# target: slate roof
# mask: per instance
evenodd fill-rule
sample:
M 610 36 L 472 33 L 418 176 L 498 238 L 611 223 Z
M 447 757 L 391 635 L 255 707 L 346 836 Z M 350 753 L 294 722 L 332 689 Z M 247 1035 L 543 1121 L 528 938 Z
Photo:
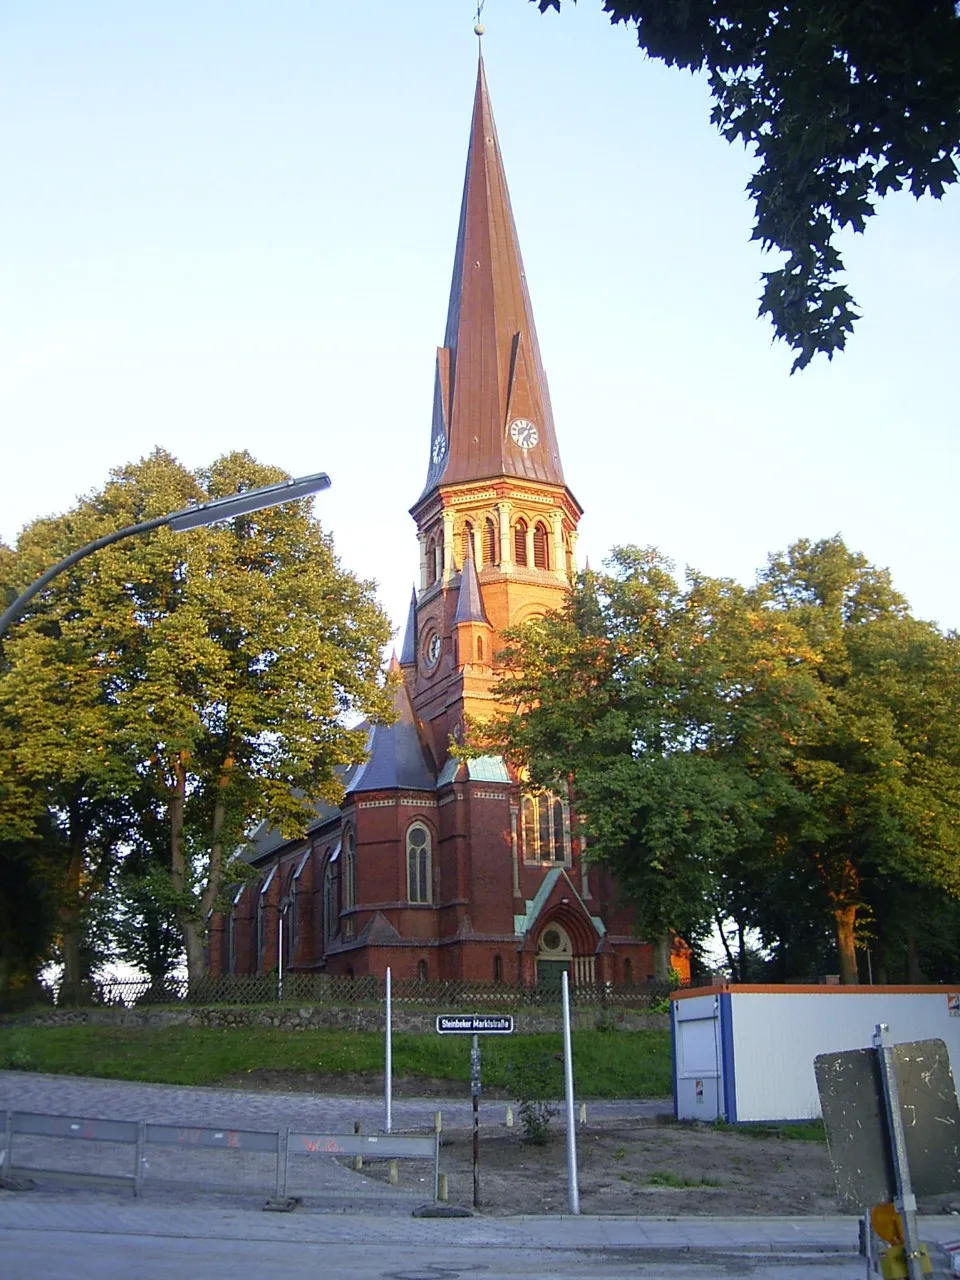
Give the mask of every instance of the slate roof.
M 367 745 L 368 759 L 358 770 L 346 788 L 347 792 L 368 791 L 383 789 L 435 790 L 437 777 L 436 769 L 420 736 L 416 719 L 405 684 L 401 681 L 395 687 L 395 705 L 398 715 L 393 725 L 375 725 L 371 730 Z
M 416 586 L 414 586 L 408 613 L 401 654 L 399 661 L 401 666 L 416 664 L 417 642 L 417 593 Z

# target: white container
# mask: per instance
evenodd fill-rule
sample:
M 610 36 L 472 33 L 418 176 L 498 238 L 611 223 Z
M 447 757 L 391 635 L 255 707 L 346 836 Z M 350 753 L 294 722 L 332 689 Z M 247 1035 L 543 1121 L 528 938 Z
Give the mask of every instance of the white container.
M 877 1023 L 888 1023 L 894 1043 L 938 1038 L 946 1043 L 955 1080 L 960 1066 L 960 991 L 938 986 L 796 986 L 723 984 L 712 987 L 676 991 L 671 994 L 674 1112 L 677 1119 L 778 1122 L 818 1118 L 821 1113 L 813 1063 L 818 1054 L 870 1047 Z

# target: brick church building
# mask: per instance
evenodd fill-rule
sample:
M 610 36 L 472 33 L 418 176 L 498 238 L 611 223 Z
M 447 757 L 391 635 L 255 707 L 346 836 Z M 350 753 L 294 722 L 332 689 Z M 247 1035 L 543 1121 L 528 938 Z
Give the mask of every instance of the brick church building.
M 257 832 L 248 857 L 258 877 L 237 891 L 229 914 L 211 920 L 210 959 L 213 973 L 257 973 L 275 969 L 282 936 L 285 969 L 381 977 L 389 965 L 396 978 L 533 984 L 554 979 L 566 967 L 574 984 L 643 982 L 654 975 L 654 947 L 631 934 L 631 913 L 618 905 L 615 885 L 606 869 L 582 861 L 565 796 L 526 792 L 499 757 L 460 762 L 448 753 L 449 738 L 460 738 L 466 716 L 485 718 L 496 700 L 493 663 L 503 630 L 562 605 L 576 567 L 576 538 L 581 509 L 564 478 L 544 371 L 482 63 L 479 67 L 445 336 L 437 355 L 426 483 L 411 510 L 419 544 L 419 586 L 413 593 L 398 669 L 396 723 L 371 729 L 366 762 L 344 774 L 345 796 L 339 809 L 321 807 L 305 838 L 287 842 L 271 828 Z M 678 947 L 673 961 L 682 972 L 685 958 Z

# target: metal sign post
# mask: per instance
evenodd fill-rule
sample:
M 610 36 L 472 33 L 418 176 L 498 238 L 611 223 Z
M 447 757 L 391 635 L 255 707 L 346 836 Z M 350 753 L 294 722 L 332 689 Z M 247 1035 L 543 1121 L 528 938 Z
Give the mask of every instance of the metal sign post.
M 389 1134 L 392 1129 L 392 991 L 391 968 L 387 966 L 385 978 L 385 1124 L 385 1132 Z
M 447 1014 L 436 1016 L 436 1030 L 438 1034 L 470 1034 L 472 1038 L 470 1059 L 471 1071 L 471 1088 L 473 1123 L 473 1206 L 479 1207 L 479 1102 L 481 1091 L 481 1059 L 479 1034 L 512 1034 L 514 1027 L 512 1015 L 493 1015 L 471 1014 L 463 1015 Z
M 470 1059 L 471 1067 L 471 1085 L 473 1132 L 473 1204 L 476 1209 L 479 1205 L 479 1101 L 481 1090 L 481 1057 L 478 1034 L 473 1034 Z
M 889 1132 L 892 1161 L 897 1187 L 896 1207 L 903 1225 L 904 1253 L 910 1280 L 923 1280 L 922 1254 L 916 1218 L 916 1196 L 913 1192 L 897 1080 L 894 1067 L 894 1054 L 887 1023 L 876 1025 L 873 1041 L 879 1063 Z
M 566 1134 L 568 1177 L 568 1202 L 569 1210 L 572 1215 L 580 1215 L 580 1207 L 576 1150 L 576 1128 L 574 1110 L 574 1095 L 570 1017 L 569 976 L 566 970 L 562 974 L 562 1000 L 563 1046 L 566 1113 Z

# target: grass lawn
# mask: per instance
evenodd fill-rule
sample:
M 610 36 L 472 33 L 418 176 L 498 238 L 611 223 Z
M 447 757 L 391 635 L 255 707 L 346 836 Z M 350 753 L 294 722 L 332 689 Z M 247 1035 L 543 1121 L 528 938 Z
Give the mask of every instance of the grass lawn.
M 0 1027 L 0 1068 L 188 1085 L 212 1085 L 255 1069 L 318 1072 L 328 1075 L 382 1072 L 384 1043 L 379 1033 L 336 1030 L 290 1032 L 267 1028 L 223 1028 L 177 1027 L 143 1029 L 84 1026 L 40 1027 Z M 576 1095 L 583 1098 L 662 1097 L 671 1093 L 669 1032 L 647 1030 L 635 1032 L 572 1032 Z M 555 1097 L 562 1095 L 561 1035 L 555 1034 L 482 1037 L 483 1077 L 486 1086 L 511 1091 L 512 1064 L 522 1072 L 545 1068 Z M 394 1074 L 468 1081 L 470 1036 L 395 1034 L 393 1040 Z

